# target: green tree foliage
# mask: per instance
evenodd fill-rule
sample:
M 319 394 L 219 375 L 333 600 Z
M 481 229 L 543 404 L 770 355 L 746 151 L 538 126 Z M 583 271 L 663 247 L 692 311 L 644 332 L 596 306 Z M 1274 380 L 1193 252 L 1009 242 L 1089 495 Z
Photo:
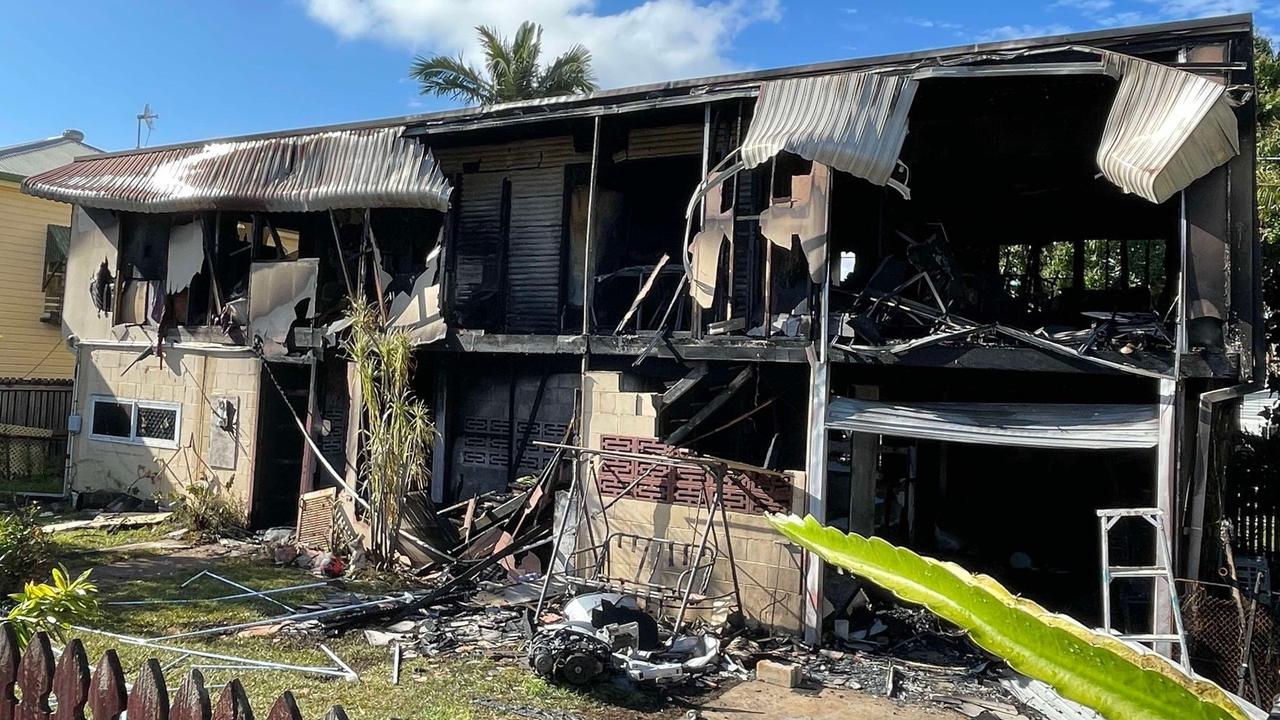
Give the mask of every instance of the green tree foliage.
M 1255 79 L 1257 91 L 1257 154 L 1259 158 L 1257 176 L 1257 198 L 1258 228 L 1263 250 L 1263 289 L 1266 317 L 1266 335 L 1269 348 L 1268 361 L 1268 384 L 1274 390 L 1280 390 L 1280 366 L 1275 348 L 1280 345 L 1280 59 L 1268 38 L 1258 37 L 1255 41 Z
M 500 36 L 496 28 L 485 26 L 476 27 L 485 55 L 484 71 L 478 70 L 466 62 L 461 54 L 456 57 L 441 55 L 416 57 L 411 66 L 410 75 L 419 82 L 421 93 L 447 97 L 483 105 L 588 92 L 596 89 L 591 66 L 591 53 L 581 45 L 575 45 L 544 67 L 540 62 L 542 31 L 541 25 L 526 21 L 520 25 L 512 39 Z
M 52 555 L 52 543 L 34 520 L 33 511 L 28 509 L 0 510 L 0 596 L 17 591 L 23 584 L 45 570 Z

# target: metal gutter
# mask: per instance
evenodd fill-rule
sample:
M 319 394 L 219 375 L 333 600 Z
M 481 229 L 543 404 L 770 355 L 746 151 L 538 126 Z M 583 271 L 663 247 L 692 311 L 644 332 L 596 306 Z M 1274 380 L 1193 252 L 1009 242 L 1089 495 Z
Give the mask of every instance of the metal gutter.
M 648 110 L 700 105 L 723 100 L 754 98 L 760 93 L 757 85 L 723 90 L 710 90 L 701 93 L 606 105 L 596 105 L 560 110 L 550 106 L 543 112 L 487 118 L 468 122 L 432 123 L 415 126 L 406 130 L 405 136 L 425 136 L 523 124 L 618 115 Z

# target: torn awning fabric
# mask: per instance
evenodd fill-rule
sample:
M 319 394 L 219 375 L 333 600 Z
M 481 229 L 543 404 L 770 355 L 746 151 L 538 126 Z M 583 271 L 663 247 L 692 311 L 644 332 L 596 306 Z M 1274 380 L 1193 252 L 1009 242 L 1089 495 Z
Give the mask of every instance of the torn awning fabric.
M 90 156 L 26 179 L 22 191 L 37 197 L 89 207 L 130 212 L 190 212 L 225 209 L 249 211 L 304 212 L 340 209 L 392 207 L 446 210 L 451 189 L 429 149 L 414 138 L 403 137 L 403 126 L 335 131 L 266 138 L 209 142 L 197 145 L 107 156 Z
M 883 186 L 889 182 L 907 134 L 908 116 L 918 83 L 906 77 L 857 72 L 848 72 L 765 82 L 762 86 L 754 117 L 741 147 L 741 157 L 746 168 L 756 167 L 784 150 Z
M 1183 70 L 1112 52 L 1102 52 L 1105 70 L 1119 79 L 1119 86 L 1109 114 L 1097 153 L 1097 163 L 1103 174 L 1121 189 L 1156 203 L 1163 202 L 1239 153 L 1239 134 L 1237 122 L 1224 85 Z
M 1135 404 L 1069 404 L 932 402 L 890 403 L 836 397 L 829 404 L 827 427 L 831 429 L 952 442 L 1006 446 L 1071 449 L 1142 449 L 1155 447 L 1160 440 L 1156 406 Z

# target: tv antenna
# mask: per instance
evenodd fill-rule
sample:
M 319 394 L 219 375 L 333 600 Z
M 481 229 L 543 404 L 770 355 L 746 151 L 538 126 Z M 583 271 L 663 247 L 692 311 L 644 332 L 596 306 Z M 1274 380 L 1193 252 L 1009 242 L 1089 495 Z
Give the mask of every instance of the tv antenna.
M 148 129 L 148 142 L 152 130 L 154 129 L 154 121 L 160 117 L 155 113 L 148 103 L 146 103 L 142 112 L 136 116 L 137 120 L 137 141 L 136 148 L 140 148 L 142 144 L 141 130 L 144 122 Z

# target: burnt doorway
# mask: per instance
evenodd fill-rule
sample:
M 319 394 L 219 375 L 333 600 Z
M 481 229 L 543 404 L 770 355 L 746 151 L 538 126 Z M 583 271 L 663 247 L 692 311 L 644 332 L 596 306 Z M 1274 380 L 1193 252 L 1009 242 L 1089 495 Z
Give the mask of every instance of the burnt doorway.
M 250 515 L 250 526 L 255 529 L 279 526 L 292 526 L 296 522 L 304 456 L 304 442 L 294 418 L 306 418 L 310 383 L 310 366 L 290 363 L 264 363 L 260 380 L 259 412 L 255 442 L 256 456 L 254 466 L 253 494 Z

